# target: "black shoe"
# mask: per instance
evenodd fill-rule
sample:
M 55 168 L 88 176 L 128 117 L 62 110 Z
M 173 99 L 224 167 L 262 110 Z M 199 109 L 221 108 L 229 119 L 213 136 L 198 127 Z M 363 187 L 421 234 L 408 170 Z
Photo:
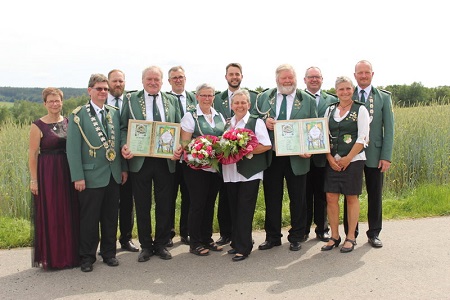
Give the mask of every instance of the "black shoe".
M 167 260 L 172 259 L 172 256 L 169 251 L 165 248 L 161 248 L 157 250 L 156 249 L 154 254 L 159 256 L 162 259 Z
M 325 245 L 321 247 L 321 251 L 328 251 L 333 249 L 333 247 L 338 247 L 341 241 L 341 238 L 340 235 L 338 239 L 334 239 L 333 237 L 330 237 L 330 241 L 331 240 L 335 243 L 331 245 Z
M 117 258 L 113 257 L 111 258 L 103 259 L 103 262 L 107 264 L 109 266 L 114 267 L 119 265 L 119 260 L 118 262 Z
M 174 244 L 173 243 L 172 237 L 170 240 L 169 238 L 168 244 L 167 242 L 166 247 L 173 247 Z
M 190 245 L 190 240 L 188 236 L 186 237 L 180 237 L 180 242 L 186 245 Z
M 375 248 L 379 248 L 383 247 L 383 245 L 381 241 L 378 237 L 379 236 L 375 236 L 373 237 L 368 239 L 369 244 L 373 247 Z
M 300 238 L 300 242 L 306 242 L 308 240 L 309 236 L 309 234 L 305 234 L 301 240 Z
M 245 260 L 248 256 L 249 255 L 235 255 L 232 259 L 232 261 L 236 262 L 239 261 Z
M 122 249 L 126 251 L 133 252 L 138 252 L 139 250 L 133 243 L 131 240 L 124 243 L 121 243 L 121 249 Z
M 268 241 L 267 241 L 263 242 L 263 243 L 259 245 L 258 249 L 261 250 L 267 250 L 273 248 L 275 246 L 279 246 L 281 245 L 281 241 L 274 242 Z
M 292 251 L 299 251 L 301 248 L 300 242 L 291 242 L 290 245 L 289 250 Z
M 330 236 L 328 232 L 325 232 L 321 234 L 317 233 L 316 234 L 316 238 L 322 241 L 323 242 L 328 242 L 330 238 Z
M 85 262 L 81 264 L 81 271 L 84 272 L 91 272 L 93 269 L 93 264 L 90 262 Z
M 356 246 L 356 240 L 345 239 L 344 243 L 345 245 L 345 242 L 350 242 L 352 244 L 351 247 L 341 247 L 340 252 L 343 253 L 348 253 L 353 251 L 354 249 L 355 244 Z
M 149 260 L 152 255 L 153 257 L 153 251 L 149 250 L 151 249 L 143 248 L 141 251 L 141 252 L 138 257 L 138 262 L 144 262 Z
M 228 249 L 227 254 L 237 254 L 238 253 L 236 249 L 233 248 L 229 250 Z
M 231 239 L 228 237 L 221 236 L 216 242 L 216 244 L 222 246 L 227 244 L 231 242 Z

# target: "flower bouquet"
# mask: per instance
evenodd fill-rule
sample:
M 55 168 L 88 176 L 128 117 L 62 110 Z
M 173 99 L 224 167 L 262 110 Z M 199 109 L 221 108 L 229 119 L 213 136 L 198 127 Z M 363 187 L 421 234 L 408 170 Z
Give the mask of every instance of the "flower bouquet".
M 237 162 L 245 156 L 250 159 L 254 156 L 251 153 L 258 144 L 257 137 L 253 131 L 245 128 L 236 128 L 226 131 L 222 136 L 218 143 L 220 147 L 220 152 L 218 155 L 220 163 L 225 164 L 232 164 Z
M 202 135 L 192 140 L 187 146 L 187 148 L 184 153 L 184 159 L 188 165 L 193 169 L 199 170 L 204 169 L 211 167 L 217 171 L 218 171 L 218 159 L 216 156 L 218 137 L 210 135 Z

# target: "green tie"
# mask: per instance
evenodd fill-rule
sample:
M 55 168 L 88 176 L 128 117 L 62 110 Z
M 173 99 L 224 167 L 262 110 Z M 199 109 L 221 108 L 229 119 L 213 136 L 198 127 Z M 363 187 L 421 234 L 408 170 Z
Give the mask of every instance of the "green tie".
M 184 116 L 184 112 L 181 100 L 181 96 L 183 95 L 176 95 L 176 96 L 178 99 L 178 103 L 180 107 L 181 115 L 182 118 Z
M 149 95 L 153 97 L 153 121 L 162 121 L 161 118 L 161 116 L 156 102 L 157 94 L 153 95 Z
M 359 92 L 361 93 L 360 102 L 366 103 L 365 102 L 366 100 L 364 94 L 366 93 L 364 92 L 366 91 L 362 90 Z
M 106 134 L 108 133 L 107 127 L 107 123 L 105 110 L 100 110 L 101 116 L 102 114 L 102 118 L 101 122 L 103 127 Z
M 115 106 L 118 108 L 119 108 L 120 111 L 119 102 L 119 98 L 117 97 L 114 98 L 115 102 Z
M 287 97 L 286 99 L 287 95 L 282 93 L 283 97 L 280 108 L 279 114 L 277 118 L 277 120 L 286 120 L 287 118 Z

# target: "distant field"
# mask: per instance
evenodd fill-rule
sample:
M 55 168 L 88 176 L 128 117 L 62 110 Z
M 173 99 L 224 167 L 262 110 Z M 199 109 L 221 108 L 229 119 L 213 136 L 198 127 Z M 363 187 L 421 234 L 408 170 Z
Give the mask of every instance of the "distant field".
M 5 106 L 9 107 L 13 106 L 14 103 L 12 102 L 1 102 L 0 100 L 0 106 Z

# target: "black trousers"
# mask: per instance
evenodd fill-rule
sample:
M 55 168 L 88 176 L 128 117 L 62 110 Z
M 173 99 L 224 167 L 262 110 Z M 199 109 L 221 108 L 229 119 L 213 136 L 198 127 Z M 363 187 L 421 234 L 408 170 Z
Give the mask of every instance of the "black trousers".
M 112 258 L 116 256 L 116 241 L 118 217 L 119 195 L 119 186 L 111 175 L 109 185 L 99 188 L 87 188 L 83 191 L 79 193 L 80 217 L 80 238 L 79 251 L 81 263 L 88 262 L 94 263 L 96 260 L 96 252 L 100 238 L 100 249 L 103 259 Z M 101 233 L 99 236 L 99 223 Z
M 172 215 L 172 198 L 174 179 L 174 174 L 170 173 L 168 167 L 166 159 L 158 158 L 146 157 L 143 164 L 139 172 L 132 173 L 132 186 L 134 195 L 136 210 L 138 235 L 141 248 L 152 250 L 156 250 L 165 247 L 170 238 L 171 226 L 170 218 Z M 153 190 L 154 191 L 155 209 L 155 221 L 156 227 L 154 241 L 152 237 L 151 211 Z
M 329 231 L 327 220 L 326 199 L 326 194 L 324 191 L 324 183 L 325 167 L 319 167 L 315 166 L 313 160 L 311 160 L 310 170 L 307 174 L 306 193 L 307 219 L 306 223 L 305 234 L 309 234 L 310 230 L 313 220 L 316 225 L 315 232 L 317 234 L 322 234 Z
M 131 240 L 132 236 L 132 231 L 134 223 L 133 204 L 133 199 L 131 177 L 133 176 L 129 172 L 129 176 L 125 184 L 120 185 L 120 190 L 119 213 L 119 226 L 120 234 L 119 243 L 124 244 Z
M 190 203 L 188 220 L 188 224 L 190 239 L 190 246 L 192 250 L 200 246 L 209 244 L 214 241 L 212 239 L 213 228 L 214 208 L 217 195 L 222 182 L 222 178 L 218 173 L 214 173 L 201 170 L 194 170 L 185 164 L 183 164 L 184 177 L 187 185 L 191 202 Z
M 219 192 L 219 198 L 217 214 L 218 224 L 219 224 L 220 236 L 225 237 L 231 237 L 233 228 L 232 219 L 230 209 L 229 199 L 226 186 L 223 183 Z
M 366 232 L 367 238 L 372 238 L 379 235 L 381 231 L 382 227 L 382 193 L 384 177 L 384 173 L 381 172 L 379 168 L 370 168 L 365 165 L 364 171 L 366 186 L 368 197 L 368 222 L 369 228 Z M 344 224 L 345 232 L 348 233 L 348 227 L 346 209 L 346 201 L 344 201 Z M 359 231 L 358 224 L 357 224 L 355 235 L 357 238 Z
M 282 220 L 282 204 L 284 189 L 284 180 L 286 180 L 290 203 L 290 207 L 291 227 L 289 231 L 288 240 L 291 242 L 298 242 L 302 240 L 305 233 L 306 221 L 306 175 L 294 175 L 291 166 L 289 156 L 281 156 L 277 157 L 274 151 L 270 167 L 264 171 L 263 185 L 266 209 L 265 218 L 265 222 L 266 240 L 273 242 L 279 242 L 282 236 L 281 232 Z
M 239 254 L 248 255 L 251 253 L 253 247 L 252 236 L 252 228 L 253 220 L 257 199 L 260 180 L 251 180 L 253 181 L 241 182 L 229 182 L 225 183 L 227 190 L 233 226 L 233 232 L 231 237 L 232 241 L 232 248 L 236 249 Z
M 186 164 L 184 162 L 182 163 L 176 162 L 176 171 L 174 175 L 174 189 L 172 202 L 173 208 L 171 209 L 172 213 L 171 222 L 171 230 L 172 228 L 171 236 L 172 239 L 175 235 L 175 220 L 176 202 L 178 194 L 178 189 L 180 190 L 181 194 L 180 216 L 179 227 L 179 232 L 181 237 L 188 237 L 189 233 L 188 226 L 188 218 L 190 202 L 189 194 L 185 180 L 184 180 L 182 164 Z

